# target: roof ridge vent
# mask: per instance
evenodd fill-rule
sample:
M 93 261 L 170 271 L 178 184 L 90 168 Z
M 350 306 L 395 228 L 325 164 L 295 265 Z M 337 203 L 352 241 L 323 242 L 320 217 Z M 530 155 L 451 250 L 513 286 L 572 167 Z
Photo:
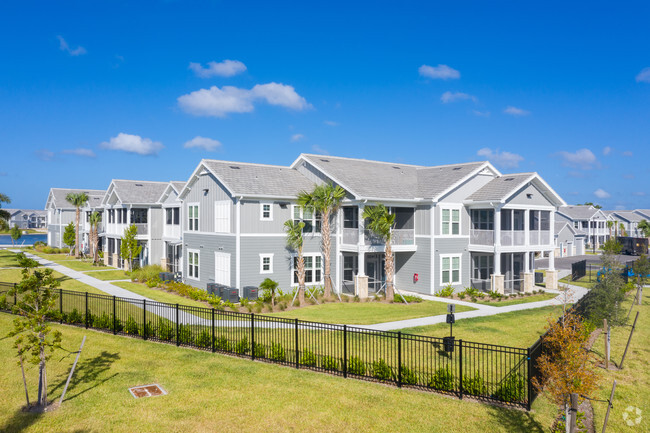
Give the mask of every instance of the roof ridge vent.
M 238 166 L 230 166 L 228 167 L 235 170 L 239 170 L 241 168 Z
M 456 167 L 452 169 L 455 171 L 457 171 L 462 169 L 464 167 Z
M 514 177 L 507 177 L 509 178 L 505 178 L 504 181 L 511 181 L 515 179 Z
M 321 157 L 320 161 L 328 163 L 326 162 L 331 162 L 327 159 L 322 159 Z
M 136 183 L 135 186 L 140 187 L 144 186 L 142 185 L 144 184 Z

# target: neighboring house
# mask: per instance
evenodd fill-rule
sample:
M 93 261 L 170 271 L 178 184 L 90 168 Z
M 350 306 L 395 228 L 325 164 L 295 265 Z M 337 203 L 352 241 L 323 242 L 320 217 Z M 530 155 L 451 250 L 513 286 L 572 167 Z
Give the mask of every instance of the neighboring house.
M 568 221 L 572 224 L 574 228 L 587 233 L 587 240 L 588 248 L 598 248 L 608 240 L 613 234 L 613 229 L 607 228 L 607 221 L 611 219 L 605 212 L 590 205 L 577 205 L 573 206 L 562 206 L 557 212 L 559 219 Z
M 159 264 L 164 256 L 163 241 L 163 209 L 159 200 L 170 182 L 161 182 L 113 179 L 102 198 L 101 205 L 103 212 L 103 241 L 104 261 L 107 265 L 121 268 L 128 267 L 128 263 L 124 263 L 121 256 L 121 240 L 127 227 L 134 223 L 137 228 L 137 238 L 142 250 L 138 258 L 134 261 L 134 265 L 143 266 L 149 264 Z
M 563 219 L 557 220 L 556 219 L 554 232 L 555 244 L 556 248 L 555 253 L 555 257 L 564 257 L 584 255 L 587 235 L 587 233 L 575 228 L 568 220 L 561 218 Z
M 23 209 L 5 209 L 4 210 L 10 213 L 10 218 L 8 222 L 9 227 L 17 226 L 21 229 L 35 229 L 44 228 L 47 226 L 46 221 L 46 212 L 41 210 Z
M 80 232 L 82 249 L 87 249 L 88 245 L 87 241 L 88 231 L 84 222 L 86 213 L 98 208 L 105 191 L 101 190 L 68 189 L 60 188 L 51 188 L 46 203 L 45 210 L 47 214 L 47 243 L 51 246 L 61 248 L 65 246 L 63 242 L 63 234 L 66 226 L 71 222 L 76 223 L 76 208 L 66 200 L 66 196 L 71 193 L 86 193 L 90 199 L 81 210 L 80 219 Z
M 645 219 L 644 216 L 636 211 L 620 211 L 610 211 L 609 214 L 611 215 L 612 219 L 616 221 L 615 231 L 616 229 L 619 237 L 625 235 L 631 237 L 643 237 L 643 233 L 638 229 L 638 223 Z M 626 233 L 621 233 L 621 223 L 625 232 Z
M 158 201 L 162 207 L 164 215 L 162 240 L 163 244 L 163 255 L 160 263 L 163 268 L 170 272 L 181 273 L 183 268 L 182 265 L 183 260 L 182 247 L 182 233 L 181 226 L 183 219 L 183 210 L 181 201 L 179 195 L 186 182 L 177 182 L 173 181 L 168 184 Z
M 320 217 L 294 206 L 299 191 L 310 191 L 316 183 L 330 182 L 343 188 L 347 195 L 333 225 L 331 267 L 334 288 L 345 293 L 359 293 L 367 287 L 371 294 L 383 290 L 384 280 L 384 243 L 365 228 L 362 216 L 365 207 L 383 203 L 397 216 L 392 241 L 395 258 L 395 284 L 398 289 L 431 294 L 450 284 L 458 290 L 471 285 L 486 290 L 511 291 L 524 289 L 525 272 L 531 285 L 535 253 L 550 254 L 550 269 L 553 270 L 554 239 L 551 230 L 557 208 L 566 204 L 535 172 L 503 175 L 488 162 L 480 162 L 429 167 L 327 156 L 302 154 L 290 167 L 208 160 L 202 160 L 179 195 L 183 205 L 183 274 L 187 282 L 204 290 L 210 281 L 240 288 L 247 285 L 258 285 L 266 276 L 276 280 L 285 291 L 298 285 L 294 270 L 295 253 L 287 249 L 283 223 L 290 219 L 305 221 L 305 256 L 307 285 L 324 285 L 320 248 Z

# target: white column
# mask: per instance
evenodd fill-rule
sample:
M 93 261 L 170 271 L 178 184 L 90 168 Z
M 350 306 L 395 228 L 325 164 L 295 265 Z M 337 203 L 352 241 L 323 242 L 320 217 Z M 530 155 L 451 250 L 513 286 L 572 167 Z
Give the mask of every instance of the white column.
M 550 210 L 549 221 L 549 244 L 554 246 L 555 245 L 554 238 L 555 224 L 554 226 L 555 218 L 555 212 L 553 209 L 551 212 Z
M 243 295 L 243 289 L 241 286 L 241 227 L 240 223 L 241 207 L 241 198 L 236 199 L 235 220 L 236 247 L 236 259 L 235 286 L 240 290 L 240 296 Z
M 365 276 L 365 252 L 362 251 L 358 253 L 358 275 L 361 276 Z
M 364 236 L 365 222 L 363 217 L 363 213 L 365 209 L 365 205 L 360 204 L 358 207 L 358 231 L 359 229 L 358 245 L 360 246 L 365 244 Z
M 501 254 L 500 250 L 501 242 L 501 210 L 499 206 L 494 209 L 494 275 L 501 275 Z
M 524 227 L 525 237 L 524 244 L 527 248 L 530 244 L 530 211 L 529 209 L 525 209 L 524 216 L 525 221 L 524 222 Z
M 530 254 L 527 250 L 524 254 L 524 272 L 526 273 L 530 272 Z
M 547 270 L 553 271 L 555 270 L 554 263 L 554 251 L 551 251 L 550 255 L 549 253 L 549 269 Z

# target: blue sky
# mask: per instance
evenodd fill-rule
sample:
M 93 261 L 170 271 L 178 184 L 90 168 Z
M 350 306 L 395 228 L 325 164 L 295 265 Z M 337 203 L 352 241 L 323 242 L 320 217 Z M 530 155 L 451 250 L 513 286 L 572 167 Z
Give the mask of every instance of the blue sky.
M 364 2 L 207 2 L 185 1 L 39 2 L 25 1 L 0 3 L 0 37 L 3 61 L 0 70 L 0 191 L 14 199 L 10 207 L 43 208 L 50 187 L 106 188 L 112 178 L 151 180 L 186 180 L 201 158 L 208 158 L 288 165 L 302 152 L 432 165 L 489 159 L 503 172 L 537 171 L 570 203 L 597 202 L 608 208 L 650 208 L 650 26 L 649 2 Z

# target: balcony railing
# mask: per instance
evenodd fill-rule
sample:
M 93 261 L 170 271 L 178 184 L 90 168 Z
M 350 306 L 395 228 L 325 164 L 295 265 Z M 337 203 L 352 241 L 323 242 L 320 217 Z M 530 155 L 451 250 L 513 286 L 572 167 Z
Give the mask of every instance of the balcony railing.
M 137 234 L 140 235 L 144 235 L 148 234 L 148 224 L 146 223 L 142 224 L 135 224 L 135 225 L 137 229 Z
M 525 232 L 522 230 L 518 231 L 501 231 L 501 245 L 506 246 L 520 246 L 525 244 Z
M 180 238 L 181 234 L 180 225 L 169 225 L 165 224 L 163 230 L 163 236 L 169 238 Z
M 392 232 L 392 245 L 415 245 L 414 229 L 394 229 Z
M 470 232 L 470 244 L 477 245 L 494 245 L 494 230 L 475 229 L 471 229 Z
M 367 245 L 384 245 L 384 240 L 380 237 L 376 235 L 373 231 L 369 230 L 365 229 L 367 230 L 364 230 L 364 244 Z
M 359 233 L 359 229 L 357 228 L 344 228 L 343 231 L 343 244 L 351 245 L 355 245 L 358 244 Z
M 531 231 L 529 234 L 529 241 L 530 245 L 550 245 L 550 231 Z
M 123 235 L 124 231 L 127 226 L 127 224 L 108 223 L 106 226 L 106 233 L 108 234 L 119 235 Z

